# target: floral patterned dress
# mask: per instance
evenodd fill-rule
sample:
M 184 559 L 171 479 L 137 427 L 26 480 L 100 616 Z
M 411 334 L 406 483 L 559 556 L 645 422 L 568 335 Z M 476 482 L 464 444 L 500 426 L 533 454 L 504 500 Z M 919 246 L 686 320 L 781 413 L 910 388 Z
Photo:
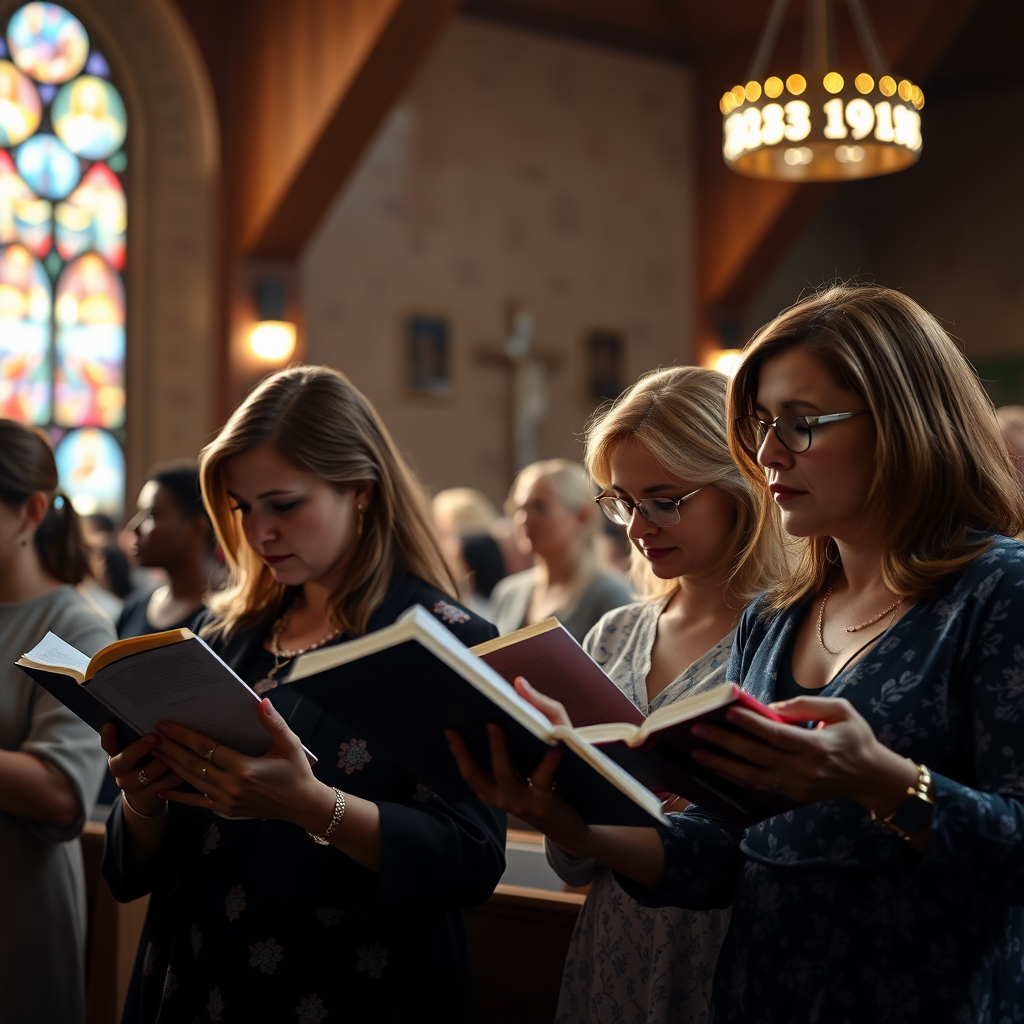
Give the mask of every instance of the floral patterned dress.
M 652 909 L 641 905 L 622 890 L 610 870 L 591 859 L 576 857 L 548 842 L 546 846 L 549 862 L 563 880 L 573 885 L 592 885 L 573 933 L 565 966 L 556 1019 L 559 1024 L 702 1024 L 708 1022 L 712 975 L 729 919 L 728 910 Z M 701 658 L 692 664 L 648 705 L 646 685 L 658 620 L 668 598 L 624 607 L 605 614 L 584 640 L 585 649 L 634 703 L 646 714 L 691 694 L 723 683 L 734 636 L 732 632 Z
M 228 820 L 206 810 L 171 804 L 169 830 L 157 860 L 140 870 L 127 858 L 120 801 L 110 816 L 103 872 L 116 898 L 127 901 L 149 892 L 150 904 L 124 1012 L 123 1024 L 224 1024 L 352 1022 L 469 1021 L 470 1015 L 469 973 L 461 909 L 486 901 L 504 870 L 504 816 L 473 799 L 450 804 L 428 791 L 373 743 L 307 700 L 299 684 L 277 686 L 266 694 L 319 761 L 313 771 L 321 781 L 379 804 L 381 821 L 380 873 L 365 869 L 333 847 L 317 846 L 300 827 L 276 820 Z M 429 609 L 468 645 L 493 637 L 497 631 L 421 581 L 409 576 L 399 579 L 370 623 L 371 631 L 388 624 L 405 608 L 417 603 Z M 240 636 L 217 650 L 251 685 L 265 678 L 273 658 L 262 646 L 262 630 Z M 387 680 L 380 680 L 381 697 L 386 700 Z
M 934 596 L 918 600 L 863 660 L 837 676 L 820 694 L 850 700 L 886 746 L 932 770 L 935 799 L 930 839 L 923 855 L 871 820 L 865 808 L 850 800 L 821 801 L 765 821 L 744 833 L 692 806 L 663 833 L 667 867 L 656 892 L 621 879 L 625 888 L 648 904 L 696 907 L 734 906 L 731 925 L 720 957 L 714 992 L 715 1024 L 1016 1024 L 1024 1018 L 1024 544 L 999 537 Z M 755 604 L 742 619 L 727 675 L 762 700 L 772 700 L 777 673 L 807 606 L 763 616 Z

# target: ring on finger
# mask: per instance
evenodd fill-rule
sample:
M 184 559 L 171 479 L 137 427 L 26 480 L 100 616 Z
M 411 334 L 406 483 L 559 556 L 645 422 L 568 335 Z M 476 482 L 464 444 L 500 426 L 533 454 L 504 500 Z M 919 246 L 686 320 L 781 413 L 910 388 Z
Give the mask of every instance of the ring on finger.
M 201 790 L 203 796 L 207 802 L 212 803 L 215 801 L 211 798 L 205 790 Z
M 216 743 L 210 749 L 204 756 L 204 759 L 209 762 L 212 761 L 212 758 L 219 745 L 220 744 Z
M 145 787 L 149 785 L 152 781 L 147 775 L 144 769 L 139 771 L 138 775 L 138 779 L 140 786 Z
M 201 775 L 204 782 L 206 781 L 208 773 L 208 769 L 204 766 L 201 770 Z

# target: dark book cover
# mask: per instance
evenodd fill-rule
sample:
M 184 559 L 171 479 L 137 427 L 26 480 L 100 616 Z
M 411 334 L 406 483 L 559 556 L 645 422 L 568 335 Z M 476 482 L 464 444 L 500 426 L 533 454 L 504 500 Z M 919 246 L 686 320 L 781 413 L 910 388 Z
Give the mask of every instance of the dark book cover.
M 364 733 L 429 788 L 448 800 L 466 799 L 474 795 L 459 773 L 443 732 L 449 728 L 460 732 L 477 763 L 489 767 L 490 758 L 486 724 L 492 722 L 504 729 L 513 763 L 520 775 L 526 779 L 551 747 L 472 685 L 462 675 L 415 639 L 408 640 L 290 683 L 331 714 Z M 570 748 L 562 744 L 563 757 L 556 779 L 557 792 L 591 824 L 652 826 L 656 819 Z

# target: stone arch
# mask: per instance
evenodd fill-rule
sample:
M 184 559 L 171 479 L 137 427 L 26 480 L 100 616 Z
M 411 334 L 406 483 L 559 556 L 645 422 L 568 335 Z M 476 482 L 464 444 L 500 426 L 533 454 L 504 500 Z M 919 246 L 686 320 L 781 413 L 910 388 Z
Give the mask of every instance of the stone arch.
M 128 254 L 125 275 L 129 291 L 127 314 L 127 495 L 130 503 L 152 462 L 196 454 L 214 427 L 217 379 L 217 308 L 216 216 L 219 134 L 212 86 L 192 35 L 172 0 L 72 0 L 61 4 L 82 20 L 97 48 L 105 55 L 125 101 L 129 115 L 128 170 L 125 181 L 129 205 Z M 25 0 L 0 0 L 1 26 Z

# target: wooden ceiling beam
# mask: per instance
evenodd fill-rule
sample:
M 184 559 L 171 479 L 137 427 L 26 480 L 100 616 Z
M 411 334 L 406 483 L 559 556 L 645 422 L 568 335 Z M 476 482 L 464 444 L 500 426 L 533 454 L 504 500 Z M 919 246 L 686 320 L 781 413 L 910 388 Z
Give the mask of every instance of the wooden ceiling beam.
M 299 256 L 368 145 L 459 4 L 459 0 L 296 0 L 285 5 L 273 0 L 247 0 L 248 38 L 243 42 L 240 81 L 233 106 L 240 121 L 237 137 L 240 186 L 236 194 L 236 254 L 249 259 L 293 261 Z
M 755 180 L 729 171 L 721 158 L 721 119 L 717 102 L 724 91 L 741 80 L 756 42 L 752 36 L 747 47 L 737 40 L 706 53 L 699 66 L 697 93 L 697 143 L 701 149 L 698 161 L 698 274 L 699 316 L 697 361 L 703 361 L 723 340 L 722 323 L 739 326 L 753 293 L 767 280 L 781 258 L 832 197 L 839 185 L 823 183 L 795 183 Z M 976 7 L 979 0 L 915 0 L 872 12 L 883 49 L 894 72 L 925 83 L 929 74 Z M 799 40 L 789 36 L 781 45 L 789 62 L 797 60 Z M 847 39 L 853 32 L 840 23 L 843 51 L 856 41 Z

